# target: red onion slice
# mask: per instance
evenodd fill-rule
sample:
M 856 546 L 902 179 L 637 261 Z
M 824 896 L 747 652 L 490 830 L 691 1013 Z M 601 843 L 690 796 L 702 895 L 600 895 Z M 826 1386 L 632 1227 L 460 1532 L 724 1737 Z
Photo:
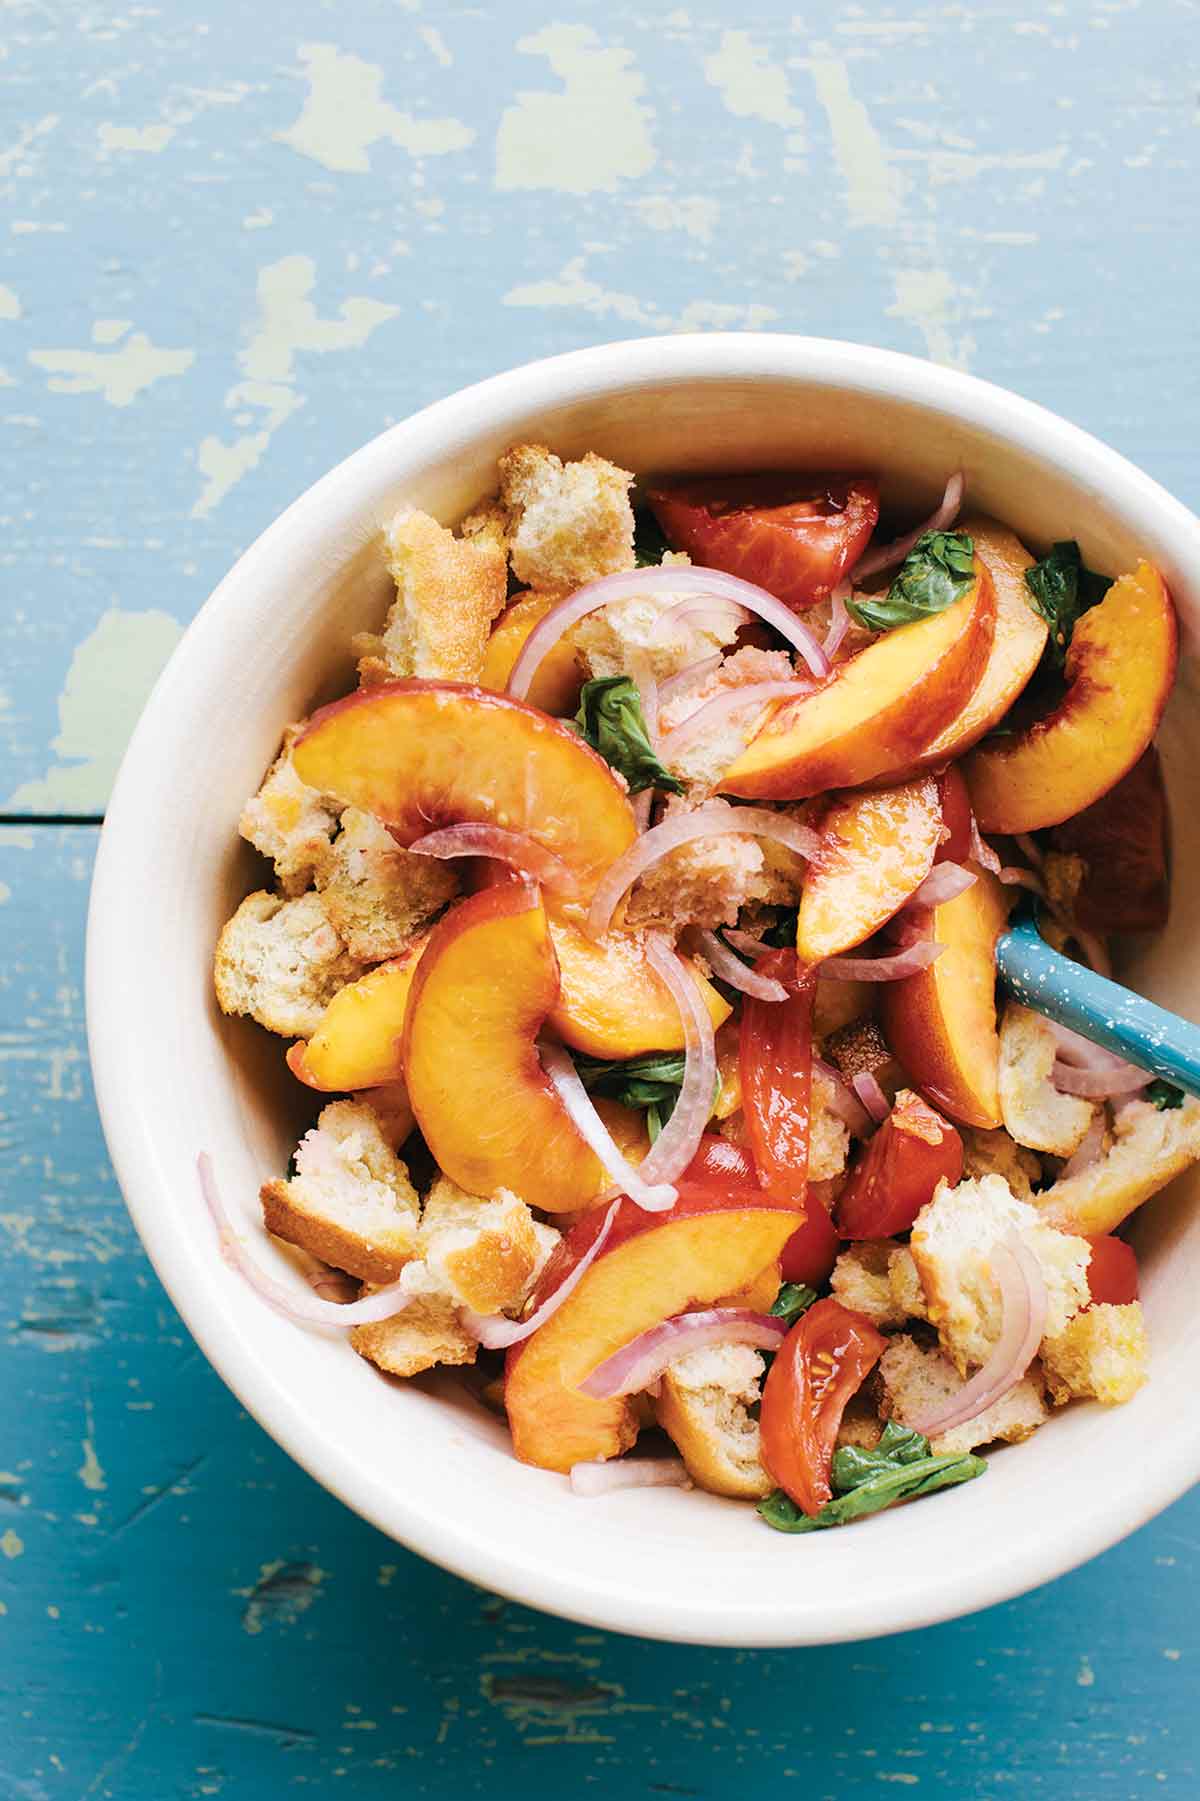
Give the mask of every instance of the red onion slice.
M 846 600 L 851 590 L 850 582 L 843 581 L 836 586 L 831 597 L 830 621 L 823 647 L 824 652 L 831 663 L 839 650 L 851 623 L 851 618 L 846 605 Z
M 1017 833 L 1014 840 L 1018 847 L 1035 869 L 1040 871 L 1044 863 L 1044 856 L 1031 833 Z
M 1045 1329 L 1047 1306 L 1046 1285 L 1036 1258 L 1015 1233 L 993 1245 L 989 1253 L 991 1270 L 1001 1294 L 1002 1328 L 994 1350 L 979 1371 L 958 1391 L 924 1412 L 905 1416 L 903 1424 L 931 1439 L 978 1417 L 1013 1388 L 1025 1374 L 1036 1353 Z
M 983 839 L 973 812 L 970 817 L 970 854 L 974 860 L 991 873 L 998 875 L 1001 868 L 1000 859 L 993 849 Z
M 655 788 L 647 787 L 639 792 L 632 800 L 632 805 L 635 821 L 639 834 L 645 832 L 649 824 L 655 793 Z
M 717 1065 L 713 1023 L 693 978 L 661 931 L 647 933 L 646 945 L 648 961 L 667 986 L 679 1010 L 685 1033 L 685 1070 L 678 1098 L 667 1122 L 640 1167 L 639 1174 L 643 1183 L 675 1182 L 693 1160 L 713 1108 L 717 1079 Z
M 1087 961 L 1093 970 L 1107 979 L 1112 978 L 1112 966 L 1110 957 L 1102 939 L 1099 935 L 1085 929 L 1074 923 L 1070 923 L 1068 929 L 1081 948 Z
M 713 596 L 733 601 L 765 620 L 801 653 L 814 675 L 823 680 L 830 672 L 830 664 L 814 634 L 781 602 L 757 586 L 717 571 L 689 566 L 673 566 L 635 570 L 607 576 L 588 584 L 552 607 L 530 634 L 510 674 L 507 692 L 517 699 L 526 697 L 534 674 L 551 648 L 577 621 L 602 606 L 631 596 L 651 594 L 677 594 L 682 600 Z
M 675 674 L 662 681 L 659 687 L 660 707 L 665 707 L 670 699 L 693 685 L 698 685 L 721 666 L 724 660 L 723 654 L 719 652 L 688 665 Z
M 657 751 L 658 747 L 660 698 L 658 685 L 648 658 L 635 652 L 630 659 L 630 673 L 640 697 L 642 712 L 651 746 Z
M 774 838 L 810 860 L 820 852 L 820 836 L 797 821 L 763 808 L 734 806 L 720 800 L 707 802 L 694 810 L 677 812 L 645 833 L 607 870 L 593 897 L 586 924 L 587 933 L 597 940 L 606 934 L 620 899 L 644 871 L 680 845 L 702 838 L 739 834 Z
M 752 933 L 744 930 L 730 928 L 726 930 L 726 942 L 744 955 L 757 959 L 768 954 L 771 948 Z
M 575 1127 L 599 1159 L 606 1172 L 628 1197 L 646 1212 L 664 1212 L 674 1205 L 678 1191 L 668 1184 L 652 1185 L 643 1180 L 636 1169 L 623 1155 L 597 1112 L 568 1052 L 560 1045 L 547 1041 L 540 1045 L 541 1062 Z
M 869 1070 L 859 1070 L 850 1081 L 855 1094 L 875 1124 L 882 1124 L 891 1112 L 891 1106 L 877 1078 Z
M 666 735 L 661 744 L 661 758 L 669 766 L 684 746 L 700 733 L 725 723 L 727 719 L 755 708 L 762 709 L 773 702 L 798 699 L 812 693 L 815 687 L 811 682 L 781 680 L 747 684 L 737 688 L 723 690 L 705 702 Z M 747 739 L 757 720 L 747 720 L 745 735 Z
M 594 1399 L 609 1399 L 646 1391 L 672 1363 L 693 1351 L 714 1344 L 737 1343 L 776 1351 L 788 1329 L 781 1319 L 743 1309 L 717 1307 L 680 1314 L 663 1321 L 643 1333 L 599 1364 L 578 1386 L 580 1392 Z
M 1045 1023 L 1058 1049 L 1059 1060 L 1086 1069 L 1104 1071 L 1123 1070 L 1131 1067 L 1128 1061 L 1080 1033 L 1048 1018 Z
M 953 524 L 961 508 L 965 482 L 964 473 L 960 470 L 950 476 L 940 504 L 927 519 L 907 533 L 885 545 L 869 549 L 859 560 L 852 572 L 856 581 L 888 569 L 903 561 L 921 537 L 930 531 L 943 531 Z
M 228 1214 L 218 1188 L 208 1152 L 200 1152 L 196 1161 L 202 1192 L 218 1235 L 220 1252 L 225 1262 L 239 1273 L 271 1308 L 297 1323 L 346 1328 L 386 1320 L 405 1310 L 412 1296 L 402 1288 L 403 1278 L 367 1297 L 345 1304 L 319 1298 L 315 1293 L 299 1294 L 275 1279 L 250 1252 Z
M 828 1086 L 828 1110 L 835 1114 L 855 1137 L 862 1138 L 870 1135 L 875 1122 L 854 1091 L 836 1068 L 821 1058 L 813 1057 L 814 1074 L 819 1075 Z
M 954 861 L 944 861 L 935 865 L 910 896 L 906 906 L 916 905 L 932 908 L 946 903 L 966 891 L 977 879 L 974 873 Z
M 1059 1092 L 1094 1100 L 1103 1100 L 1136 1092 L 1150 1084 L 1153 1079 L 1151 1074 L 1129 1063 L 1108 1069 L 1083 1069 L 1058 1059 L 1052 1067 L 1050 1079 Z
M 1046 896 L 1044 882 L 1038 873 L 1023 866 L 1010 865 L 999 867 L 996 872 L 999 881 L 1006 885 L 1019 885 L 1029 890 L 1044 900 Z
M 655 623 L 650 636 L 660 642 L 669 636 L 671 628 L 678 625 L 694 626 L 710 630 L 719 635 L 729 631 L 735 632 L 748 621 L 749 614 L 739 602 L 719 597 L 714 597 L 707 600 L 688 598 L 676 603 L 665 611 Z
M 697 929 L 695 935 L 705 957 L 717 977 L 735 990 L 769 1002 L 778 1002 L 787 998 L 787 990 L 783 984 L 771 978 L 760 976 L 745 965 L 713 931 L 706 929 Z
M 486 823 L 462 822 L 428 833 L 408 846 L 410 853 L 446 860 L 462 857 L 480 856 L 505 862 L 530 879 L 558 892 L 572 895 L 578 891 L 577 879 L 563 859 L 528 835 Z
M 460 1311 L 460 1324 L 486 1349 L 505 1349 L 528 1338 L 556 1313 L 578 1285 L 606 1243 L 622 1198 L 618 1196 L 611 1204 L 595 1240 L 566 1277 L 533 1314 L 523 1321 L 513 1321 L 502 1315 L 481 1315 L 467 1309 Z
M 1060 1171 L 1057 1179 L 1058 1183 L 1070 1179 L 1082 1173 L 1096 1162 L 1102 1151 L 1105 1128 L 1105 1118 L 1103 1110 L 1097 1110 L 1084 1136 L 1076 1150 Z
M 672 1456 L 653 1459 L 623 1457 L 606 1461 L 586 1461 L 573 1465 L 568 1475 L 572 1492 L 580 1497 L 593 1498 L 623 1489 L 653 1487 L 675 1487 L 688 1490 L 693 1484 L 681 1459 Z
M 944 952 L 945 945 L 923 936 L 919 940 L 887 956 L 867 958 L 844 955 L 825 959 L 818 968 L 821 979 L 854 980 L 869 982 L 897 980 L 919 973 L 930 966 Z

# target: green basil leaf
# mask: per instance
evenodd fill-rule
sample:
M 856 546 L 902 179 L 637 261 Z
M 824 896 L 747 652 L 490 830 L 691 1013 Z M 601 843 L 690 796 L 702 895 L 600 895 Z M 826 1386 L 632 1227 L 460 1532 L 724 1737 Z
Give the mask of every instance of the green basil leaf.
M 638 509 L 635 513 L 634 551 L 636 566 L 641 567 L 659 566 L 671 547 L 654 513 L 648 509 Z
M 576 1068 L 586 1089 L 619 1101 L 628 1106 L 643 1108 L 668 1102 L 672 1105 L 684 1078 L 685 1058 L 683 1053 L 651 1053 L 636 1058 L 613 1061 L 594 1059 L 579 1054 L 575 1058 Z
M 908 1466 L 930 1456 L 929 1441 L 920 1434 L 889 1420 L 875 1448 L 846 1445 L 838 1448 L 833 1457 L 831 1483 L 835 1493 L 847 1493 L 881 1473 Z
M 592 679 L 584 684 L 575 723 L 585 740 L 625 779 L 632 794 L 651 786 L 675 793 L 683 793 L 683 786 L 660 762 L 650 743 L 637 686 L 628 675 Z
M 1182 1105 L 1184 1098 L 1184 1091 L 1164 1079 L 1155 1079 L 1143 1092 L 1143 1098 L 1149 1101 L 1159 1110 L 1174 1110 Z
M 817 1292 L 806 1284 L 783 1283 L 775 1300 L 769 1311 L 772 1316 L 783 1319 L 790 1328 L 817 1300 Z
M 1077 619 L 1103 598 L 1110 585 L 1109 579 L 1085 568 L 1077 541 L 1069 540 L 1054 543 L 1047 555 L 1025 572 L 1025 581 L 1034 609 L 1051 627 L 1046 656 L 1061 671 Z
M 974 544 L 969 534 L 948 532 L 927 532 L 920 537 L 905 559 L 886 594 L 875 596 L 864 595 L 846 603 L 856 622 L 871 630 L 886 630 L 937 614 L 950 606 L 966 592 L 974 578 Z
M 900 1501 L 918 1498 L 985 1474 L 986 1461 L 968 1452 L 923 1458 L 909 1464 L 883 1469 L 827 1503 L 816 1516 L 807 1516 L 778 1489 L 758 1505 L 758 1512 L 774 1529 L 795 1534 L 841 1526 L 884 1509 Z

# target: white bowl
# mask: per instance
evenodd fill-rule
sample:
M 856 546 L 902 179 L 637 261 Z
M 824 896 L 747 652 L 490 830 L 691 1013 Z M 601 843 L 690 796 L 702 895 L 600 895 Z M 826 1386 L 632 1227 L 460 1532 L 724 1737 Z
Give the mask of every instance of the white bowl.
M 908 506 L 932 502 L 951 468 L 966 468 L 971 502 L 1001 516 L 1036 545 L 1077 536 L 1090 564 L 1117 573 L 1145 553 L 1161 566 L 1187 621 L 1200 608 L 1200 523 L 1136 468 L 1083 432 L 1008 392 L 914 359 L 839 342 L 731 333 L 618 343 L 538 362 L 456 394 L 381 435 L 322 479 L 263 534 L 209 598 L 160 679 L 130 744 L 102 836 L 88 926 L 88 1017 L 97 1095 L 114 1163 L 137 1229 L 163 1283 L 210 1361 L 260 1423 L 314 1476 L 387 1534 L 489 1589 L 593 1625 L 686 1642 L 768 1646 L 862 1638 L 920 1626 L 1006 1599 L 1095 1555 L 1164 1507 L 1200 1475 L 1200 1418 L 1193 1402 L 1200 1324 L 1194 1298 L 1200 1222 L 1187 1181 L 1151 1204 L 1136 1230 L 1154 1359 L 1152 1380 L 1132 1404 L 1115 1410 L 1077 1404 L 1023 1446 L 995 1454 L 985 1480 L 842 1531 L 796 1540 L 768 1531 L 749 1507 L 695 1492 L 629 1491 L 592 1501 L 572 1497 L 565 1479 L 518 1464 L 502 1427 L 448 1377 L 390 1384 L 335 1336 L 302 1330 L 273 1314 L 221 1261 L 196 1180 L 196 1153 L 206 1148 L 237 1215 L 254 1222 L 259 1181 L 282 1170 L 306 1115 L 276 1042 L 247 1022 L 222 1020 L 211 997 L 210 956 L 221 923 L 263 872 L 234 829 L 287 723 L 350 684 L 349 635 L 380 620 L 389 594 L 378 528 L 401 500 L 452 522 L 492 487 L 496 456 L 514 440 L 537 439 L 572 457 L 593 448 L 638 471 L 791 466 L 883 469 L 888 497 Z M 1200 716 L 1186 667 L 1163 734 L 1166 766 L 1175 795 L 1175 905 L 1172 925 L 1134 972 L 1149 994 L 1200 1019 L 1200 968 L 1189 941 L 1190 900 L 1200 873 L 1200 821 L 1185 800 Z

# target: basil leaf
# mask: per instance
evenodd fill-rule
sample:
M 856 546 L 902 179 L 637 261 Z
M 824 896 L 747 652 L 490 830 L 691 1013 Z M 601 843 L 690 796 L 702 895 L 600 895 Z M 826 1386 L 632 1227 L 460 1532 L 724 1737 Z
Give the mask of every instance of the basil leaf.
M 826 1504 L 816 1516 L 807 1516 L 779 1489 L 758 1504 L 758 1512 L 774 1529 L 796 1534 L 840 1526 L 882 1510 L 902 1500 L 915 1499 L 984 1474 L 987 1467 L 985 1460 L 967 1452 L 934 1457 L 929 1455 L 914 1462 L 880 1470 Z
M 1050 626 L 1047 655 L 1053 665 L 1061 671 L 1076 623 L 1081 615 L 1101 600 L 1111 584 L 1109 579 L 1085 568 L 1077 541 L 1070 540 L 1054 542 L 1049 553 L 1025 572 L 1025 581 L 1034 609 Z
M 671 547 L 654 513 L 648 509 L 638 509 L 635 513 L 634 552 L 636 567 L 660 566 L 664 555 L 670 551 Z
M 832 1465 L 831 1484 L 837 1494 L 846 1493 L 860 1486 L 880 1473 L 908 1466 L 930 1456 L 929 1441 L 918 1433 L 889 1420 L 875 1448 L 847 1445 L 840 1447 L 835 1451 Z
M 920 537 L 905 559 L 886 594 L 877 596 L 862 596 L 846 603 L 857 623 L 871 630 L 886 630 L 939 613 L 949 607 L 965 593 L 974 579 L 974 544 L 969 534 L 948 532 L 927 532 Z
M 672 1106 L 683 1080 L 685 1064 L 684 1053 L 652 1053 L 628 1060 L 606 1061 L 579 1055 L 575 1057 L 576 1068 L 586 1089 L 636 1108 Z
M 1143 1098 L 1150 1101 L 1158 1110 L 1174 1110 L 1182 1105 L 1184 1098 L 1183 1090 L 1163 1079 L 1155 1079 L 1143 1092 Z
M 614 676 L 590 680 L 584 684 L 575 723 L 585 740 L 615 769 L 626 779 L 631 794 L 651 786 L 681 795 L 684 787 L 659 761 L 650 743 L 637 686 L 629 676 Z
M 769 1310 L 771 1316 L 783 1319 L 789 1328 L 816 1302 L 817 1294 L 813 1288 L 803 1284 L 784 1283 L 781 1287 L 775 1301 Z

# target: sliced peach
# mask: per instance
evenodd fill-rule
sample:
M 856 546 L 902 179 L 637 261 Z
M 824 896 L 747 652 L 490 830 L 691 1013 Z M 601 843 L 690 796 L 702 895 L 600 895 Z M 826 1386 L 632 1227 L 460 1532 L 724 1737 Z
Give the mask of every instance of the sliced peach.
M 957 528 L 972 536 L 977 555 L 991 574 L 996 596 L 996 620 L 992 644 L 982 676 L 956 717 L 926 745 L 910 769 L 929 769 L 965 753 L 1001 720 L 1026 686 L 1037 667 L 1048 636 L 1048 626 L 1034 610 L 1023 576 L 1034 560 L 1014 533 L 994 520 L 982 516 L 967 519 Z
M 1066 694 L 1055 709 L 1019 733 L 998 738 L 974 751 L 965 768 L 977 821 L 982 830 L 1009 834 L 1030 831 L 1062 822 L 1094 803 L 1133 767 L 1152 740 L 1173 685 L 1177 660 L 1177 627 L 1174 608 L 1158 570 L 1143 560 L 1133 573 L 1118 578 L 1100 603 L 1082 615 L 1075 627 L 1065 664 Z
M 639 1425 L 630 1399 L 596 1400 L 579 1392 L 579 1384 L 603 1361 L 661 1320 L 744 1289 L 778 1258 L 795 1225 L 796 1213 L 763 1195 L 744 1190 L 719 1191 L 700 1185 L 682 1185 L 677 1203 L 668 1213 L 648 1214 L 626 1200 L 620 1204 L 607 1243 L 566 1301 L 531 1337 L 508 1351 L 504 1399 L 516 1456 L 528 1463 L 565 1473 L 578 1461 L 616 1456 L 635 1441 Z M 550 1296 L 596 1239 L 606 1210 L 594 1207 L 556 1248 L 533 1298 L 537 1306 Z
M 558 994 L 558 972 L 546 915 L 536 890 L 521 883 L 488 888 L 460 902 L 434 929 L 416 970 L 407 1010 L 404 1045 L 405 1080 L 416 1119 L 437 1165 L 469 1194 L 488 1196 L 505 1186 L 531 1204 L 550 1212 L 575 1211 L 591 1201 L 606 1183 L 601 1165 L 576 1129 L 539 1061 L 535 1039 Z
M 942 813 L 936 781 L 930 777 L 887 789 L 862 791 L 836 797 L 821 823 L 821 852 L 806 872 L 798 914 L 796 949 L 802 961 L 815 964 L 861 943 L 892 917 L 930 870 L 941 839 Z
M 837 787 L 855 787 L 886 780 L 910 766 L 914 756 L 958 715 L 982 676 L 991 649 L 995 620 L 995 591 L 985 564 L 976 556 L 974 584 L 942 613 L 890 630 L 838 668 L 822 688 L 809 697 L 781 703 L 721 781 L 723 791 L 740 797 L 800 799 Z
M 634 842 L 636 828 L 630 802 L 607 764 L 569 727 L 529 705 L 470 685 L 410 680 L 371 686 L 317 711 L 293 747 L 293 764 L 302 781 L 341 801 L 377 815 L 405 846 L 440 825 L 473 820 L 527 834 L 566 861 L 579 883 L 582 899 L 588 898 L 605 870 Z
M 998 1091 L 999 1048 L 995 1001 L 995 943 L 1006 921 L 1011 894 L 992 875 L 972 865 L 977 879 L 970 889 L 931 911 L 931 936 L 947 947 L 933 964 L 920 973 L 882 985 L 881 1014 L 886 1039 L 912 1084 L 934 1105 L 962 1124 L 992 1128 L 1003 1124 Z
M 428 939 L 425 935 L 400 956 L 379 965 L 340 990 L 327 1007 L 319 1025 L 307 1042 L 299 1041 L 289 1048 L 286 1059 L 294 1075 L 309 1086 L 327 1092 L 345 1092 L 391 1084 L 403 1080 L 402 1042 L 408 998 L 418 962 Z
M 650 1051 L 672 1051 L 684 1049 L 684 1031 L 677 1005 L 648 961 L 642 943 L 615 934 L 597 942 L 565 921 L 553 920 L 549 927 L 560 970 L 560 995 L 549 1016 L 549 1023 L 563 1042 L 593 1057 L 616 1059 L 634 1057 Z M 730 1016 L 731 1008 L 689 959 L 688 965 L 716 1029 Z
M 495 624 L 486 646 L 481 682 L 485 688 L 503 692 L 519 655 L 532 630 L 557 602 L 557 596 L 531 592 L 515 599 Z M 536 671 L 527 696 L 529 703 L 554 716 L 574 714 L 578 705 L 585 672 L 567 634 L 554 644 Z

